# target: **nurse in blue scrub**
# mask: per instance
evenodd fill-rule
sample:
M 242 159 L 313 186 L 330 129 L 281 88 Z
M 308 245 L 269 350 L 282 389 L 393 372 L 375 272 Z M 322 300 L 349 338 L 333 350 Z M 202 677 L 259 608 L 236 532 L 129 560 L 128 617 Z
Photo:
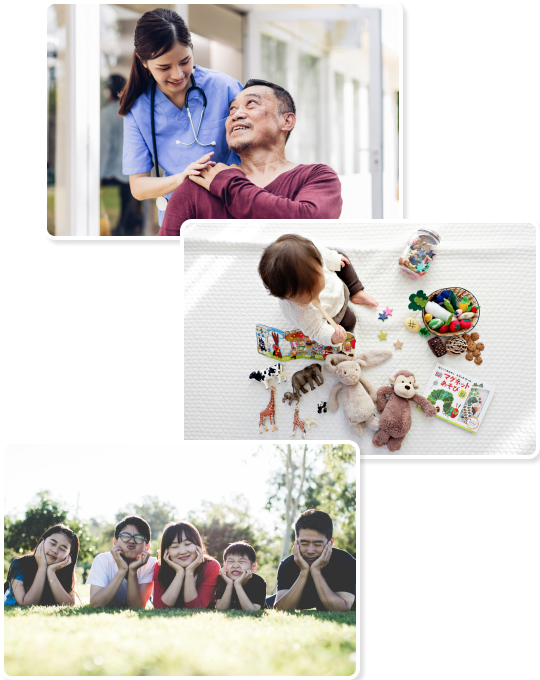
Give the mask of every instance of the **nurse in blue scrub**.
M 134 51 L 130 75 L 120 98 L 119 114 L 124 116 L 123 173 L 129 176 L 132 195 L 139 200 L 163 197 L 168 199 L 174 190 L 190 175 L 198 175 L 204 167 L 220 162 L 228 165 L 240 162 L 238 156 L 227 149 L 225 125 L 230 103 L 242 89 L 242 85 L 230 76 L 216 71 L 196 66 L 193 59 L 193 48 L 189 31 L 181 17 L 175 11 L 160 8 L 146 13 L 137 22 L 134 37 Z M 159 166 L 163 169 L 163 177 L 151 177 L 150 172 L 154 165 L 151 99 L 153 82 L 155 82 L 154 114 L 155 136 Z M 203 96 L 198 89 L 188 93 L 190 120 L 186 103 L 186 93 L 194 84 L 205 92 L 207 104 L 203 114 Z M 159 225 L 163 222 L 164 210 L 159 210 Z

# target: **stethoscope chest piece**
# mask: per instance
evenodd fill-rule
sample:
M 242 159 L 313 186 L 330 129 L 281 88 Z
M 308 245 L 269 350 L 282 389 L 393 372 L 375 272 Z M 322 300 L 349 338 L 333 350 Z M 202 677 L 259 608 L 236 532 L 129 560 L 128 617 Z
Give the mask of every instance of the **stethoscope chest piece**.
M 157 208 L 161 211 L 165 211 L 167 207 L 168 201 L 164 196 L 161 196 L 156 199 L 156 204 Z

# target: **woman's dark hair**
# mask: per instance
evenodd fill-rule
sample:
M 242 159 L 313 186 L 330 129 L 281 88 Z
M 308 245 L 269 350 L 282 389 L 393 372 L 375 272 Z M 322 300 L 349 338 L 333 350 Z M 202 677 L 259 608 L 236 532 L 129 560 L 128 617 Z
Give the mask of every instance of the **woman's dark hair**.
M 283 299 L 291 298 L 304 294 L 310 293 L 318 281 L 322 271 L 323 262 L 320 253 L 312 241 L 301 236 L 293 234 L 286 234 L 281 236 L 264 250 L 258 269 L 259 273 L 264 285 L 271 295 Z
M 196 576 L 203 567 L 205 562 L 212 559 L 208 554 L 206 548 L 198 530 L 194 525 L 188 522 L 170 522 L 165 528 L 162 536 L 160 548 L 160 566 L 158 576 L 158 580 L 162 586 L 166 589 L 170 586 L 175 576 L 176 572 L 163 558 L 163 556 L 175 539 L 179 542 L 183 540 L 189 540 L 203 550 L 203 563 L 198 566 L 195 570 Z M 183 585 L 174 607 L 184 607 L 184 590 Z
M 297 538 L 301 529 L 312 529 L 325 536 L 329 540 L 331 540 L 333 533 L 333 523 L 331 517 L 325 512 L 319 510 L 311 509 L 301 514 L 296 521 L 295 526 L 295 533 Z
M 37 574 L 38 566 L 35 556 L 35 553 L 40 544 L 47 538 L 52 535 L 58 533 L 64 534 L 70 540 L 71 546 L 70 552 L 71 558 L 71 564 L 57 571 L 56 576 L 67 593 L 74 591 L 76 587 L 76 565 L 78 557 L 79 547 L 79 540 L 77 534 L 71 530 L 68 526 L 60 523 L 48 529 L 41 537 L 38 542 L 34 551 L 14 560 L 11 564 L 8 572 L 7 581 L 4 587 L 5 592 L 10 581 L 15 578 L 17 572 L 21 567 L 23 571 L 23 582 L 26 593 L 28 592 L 32 585 Z M 47 578 L 45 582 L 41 599 L 39 605 L 44 606 L 57 605 L 52 592 Z
M 110 92 L 111 96 L 115 101 L 119 100 L 120 95 L 126 83 L 126 79 L 122 75 L 118 74 L 113 74 L 108 77 L 107 86 Z
M 138 516 L 126 516 L 116 525 L 115 532 L 115 537 L 117 540 L 120 534 L 127 525 L 131 525 L 135 526 L 140 533 L 142 535 L 147 539 L 147 543 L 149 543 L 151 539 L 151 530 L 149 524 L 142 518 Z
M 138 97 L 146 90 L 153 77 L 147 68 L 145 68 L 141 60 L 145 61 L 157 58 L 169 51 L 178 43 L 193 49 L 190 32 L 182 18 L 175 12 L 169 9 L 159 8 L 145 13 L 137 22 L 134 34 L 134 50 L 131 68 L 127 83 L 120 97 L 119 115 L 123 116 L 127 115 Z

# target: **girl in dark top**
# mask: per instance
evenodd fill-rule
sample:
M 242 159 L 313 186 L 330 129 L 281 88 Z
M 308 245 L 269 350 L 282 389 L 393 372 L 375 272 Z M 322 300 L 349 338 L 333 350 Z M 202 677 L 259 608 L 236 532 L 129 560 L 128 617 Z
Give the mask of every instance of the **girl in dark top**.
M 220 564 L 207 554 L 203 541 L 195 526 L 187 522 L 174 522 L 167 525 L 162 536 L 160 552 L 160 561 L 156 564 L 154 572 L 154 589 L 153 604 L 154 608 L 208 608 L 215 600 L 215 589 L 220 570 Z
M 25 606 L 40 605 L 44 606 L 59 605 L 75 605 L 76 567 L 79 549 L 79 538 L 69 527 L 58 523 L 44 533 L 33 552 L 16 559 L 11 563 L 5 585 L 4 604 L 10 606 L 16 605 Z

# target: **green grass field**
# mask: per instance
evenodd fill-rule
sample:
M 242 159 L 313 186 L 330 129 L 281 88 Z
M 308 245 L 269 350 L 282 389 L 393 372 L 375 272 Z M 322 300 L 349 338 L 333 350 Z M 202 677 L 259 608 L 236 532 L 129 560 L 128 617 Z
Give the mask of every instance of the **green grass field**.
M 356 616 L 354 612 L 341 613 L 319 612 L 282 612 L 271 610 L 253 613 L 243 612 L 218 612 L 210 610 L 94 610 L 87 606 L 72 607 L 56 607 L 6 608 L 4 633 L 5 671 L 10 675 L 329 675 L 353 675 L 356 667 Z

